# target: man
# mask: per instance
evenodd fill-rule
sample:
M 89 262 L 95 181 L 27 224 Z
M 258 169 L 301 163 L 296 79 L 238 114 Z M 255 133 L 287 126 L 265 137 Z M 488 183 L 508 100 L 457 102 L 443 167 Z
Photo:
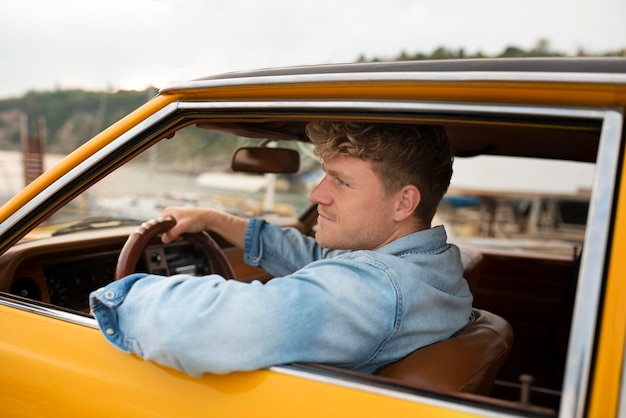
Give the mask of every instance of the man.
M 318 229 L 314 240 L 291 228 L 281 228 L 258 219 L 245 219 L 213 210 L 198 208 L 167 208 L 162 215 L 175 217 L 177 224 L 161 237 L 165 243 L 176 239 L 184 232 L 214 231 L 244 250 L 245 261 L 267 271 L 275 277 L 266 283 L 244 283 L 214 275 L 203 277 L 180 275 L 169 277 L 133 274 L 91 294 L 90 301 L 93 312 L 106 338 L 120 349 L 194 375 L 256 369 L 298 361 L 324 363 L 370 373 L 418 348 L 447 338 L 469 321 L 472 297 L 465 280 L 458 247 L 448 244 L 444 226 L 431 227 L 431 221 L 451 178 L 453 156 L 444 129 L 436 126 L 326 122 L 311 122 L 306 130 L 323 162 L 325 176 L 309 197 L 318 207 Z

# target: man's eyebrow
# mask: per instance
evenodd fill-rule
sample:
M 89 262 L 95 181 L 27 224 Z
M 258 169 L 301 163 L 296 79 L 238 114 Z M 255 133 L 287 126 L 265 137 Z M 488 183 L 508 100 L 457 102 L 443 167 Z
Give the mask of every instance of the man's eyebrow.
M 335 170 L 331 170 L 327 169 L 325 165 L 321 165 L 325 173 L 330 176 L 340 178 L 348 183 L 350 183 L 354 181 L 354 177 L 350 176 L 347 172 L 342 172 Z

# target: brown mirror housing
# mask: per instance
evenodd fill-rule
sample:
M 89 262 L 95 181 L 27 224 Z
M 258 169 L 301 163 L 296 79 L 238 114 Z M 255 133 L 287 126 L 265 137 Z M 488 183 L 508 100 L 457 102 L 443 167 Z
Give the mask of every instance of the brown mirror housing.
M 231 167 L 234 172 L 261 173 L 272 173 L 291 174 L 295 173 L 299 170 L 300 162 L 300 158 L 298 152 L 292 149 L 280 148 L 250 147 L 244 147 L 236 150 L 231 161 Z

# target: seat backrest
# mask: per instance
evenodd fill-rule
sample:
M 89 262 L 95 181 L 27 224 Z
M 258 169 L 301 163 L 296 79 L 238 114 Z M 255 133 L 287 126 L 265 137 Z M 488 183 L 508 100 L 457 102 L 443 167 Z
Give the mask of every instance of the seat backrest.
M 484 395 L 488 395 L 499 371 L 510 352 L 513 342 L 513 330 L 509 323 L 498 315 L 484 310 L 473 309 L 473 321 L 450 338 L 416 350 L 404 358 L 378 370 L 375 374 L 399 381 L 410 386 L 441 392 L 463 392 Z

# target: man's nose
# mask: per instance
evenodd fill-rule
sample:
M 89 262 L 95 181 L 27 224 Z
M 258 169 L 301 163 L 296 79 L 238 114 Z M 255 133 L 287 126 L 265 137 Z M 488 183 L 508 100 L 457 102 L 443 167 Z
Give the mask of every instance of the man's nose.
M 311 192 L 309 197 L 309 201 L 314 204 L 328 205 L 331 201 L 330 194 L 326 191 L 327 176 L 325 176 L 315 188 Z

